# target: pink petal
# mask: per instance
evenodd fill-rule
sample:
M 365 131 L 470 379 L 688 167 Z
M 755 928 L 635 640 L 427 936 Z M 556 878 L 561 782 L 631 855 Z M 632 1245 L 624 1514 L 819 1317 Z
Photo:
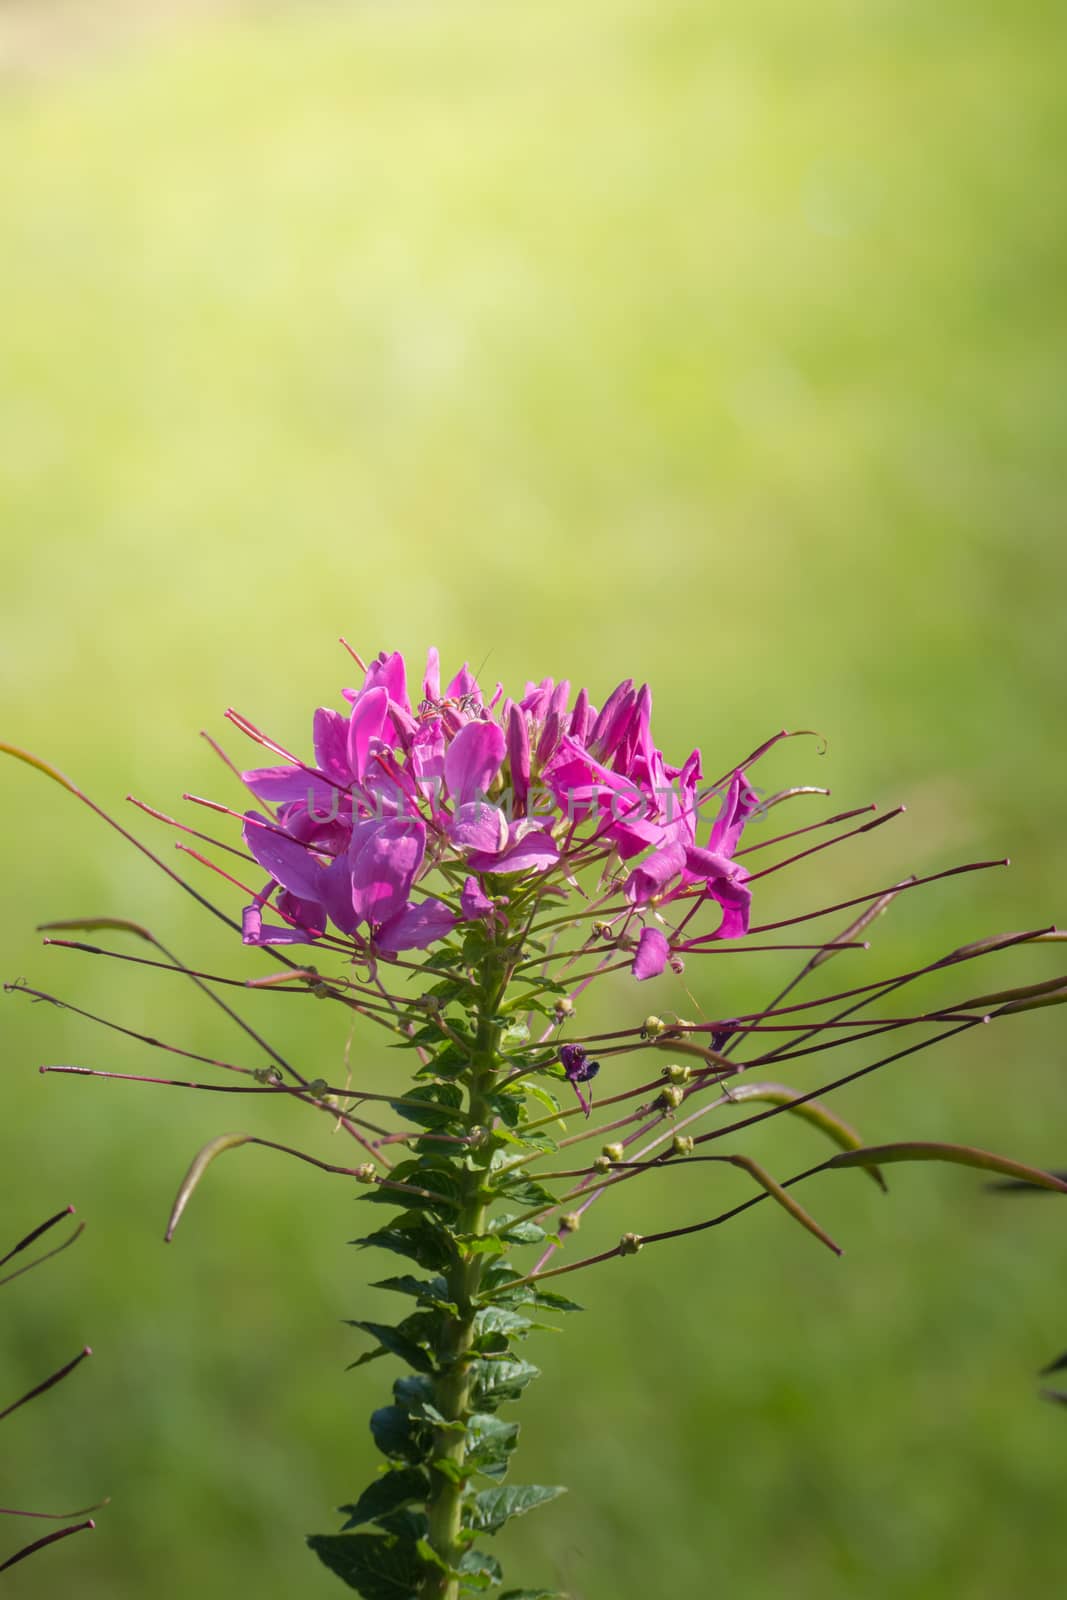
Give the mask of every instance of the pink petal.
M 505 737 L 502 729 L 496 723 L 473 720 L 462 727 L 452 740 L 445 755 L 445 775 L 449 794 L 459 807 L 472 800 L 485 798 L 502 765 L 505 751 Z
M 452 844 L 459 850 L 472 850 L 495 857 L 506 845 L 508 838 L 508 822 L 502 810 L 481 800 L 475 800 L 460 806 L 456 812 L 449 831 Z
M 639 981 L 660 975 L 666 966 L 670 951 L 668 940 L 659 929 L 645 926 L 641 932 L 631 970 L 633 977 Z
M 559 848 L 550 834 L 540 829 L 530 829 L 530 823 L 512 825 L 513 842 L 497 856 L 475 853 L 468 856 L 468 862 L 475 870 L 507 873 L 544 872 L 559 860 Z M 519 827 L 530 830 L 517 834 Z
M 411 949 L 423 949 L 449 935 L 457 924 L 457 918 L 448 906 L 436 899 L 427 899 L 417 903 L 411 903 L 390 919 L 379 929 L 374 943 L 381 952 L 389 954 Z
M 403 909 L 423 859 L 426 831 L 423 822 L 412 818 L 399 818 L 377 826 L 360 842 L 352 861 L 352 884 L 353 904 L 358 920 L 376 924 L 385 922 Z
M 283 887 L 299 897 L 312 900 L 320 900 L 325 870 L 306 847 L 277 830 L 273 823 L 253 811 L 246 813 L 243 833 L 246 844 L 257 862 Z
M 364 691 L 354 703 L 349 721 L 348 736 L 348 760 L 352 772 L 361 784 L 364 780 L 372 741 L 381 738 L 388 712 L 389 698 L 387 688 L 375 687 Z

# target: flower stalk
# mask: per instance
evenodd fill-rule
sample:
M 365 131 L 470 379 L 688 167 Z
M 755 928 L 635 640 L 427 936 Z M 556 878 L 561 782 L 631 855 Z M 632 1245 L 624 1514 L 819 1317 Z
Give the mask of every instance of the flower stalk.
M 215 800 L 187 799 L 242 823 L 242 855 L 267 881 L 246 887 L 221 868 L 216 881 L 246 897 L 242 907 L 219 908 L 167 866 L 171 879 L 283 970 L 267 978 L 208 972 L 180 960 L 139 923 L 102 918 L 53 926 L 52 932 L 130 934 L 154 947 L 150 957 L 52 937 L 52 947 L 165 969 L 193 984 L 270 1059 L 267 1068 L 227 1061 L 83 1012 L 145 1045 L 253 1082 L 220 1084 L 56 1065 L 42 1071 L 228 1093 L 273 1094 L 328 1115 L 367 1156 L 351 1167 L 248 1133 L 219 1134 L 200 1150 L 177 1194 L 168 1239 L 215 1158 L 255 1143 L 349 1181 L 374 1220 L 356 1244 L 400 1258 L 404 1269 L 372 1285 L 404 1301 L 398 1322 L 350 1319 L 370 1344 L 351 1365 L 398 1358 L 404 1370 L 369 1426 L 385 1465 L 343 1513 L 343 1528 L 307 1541 L 328 1568 L 367 1600 L 462 1600 L 503 1583 L 501 1562 L 482 1546 L 511 1520 L 555 1499 L 560 1487 L 506 1483 L 519 1427 L 504 1414 L 539 1374 L 519 1352 L 537 1317 L 579 1310 L 549 1282 L 723 1224 L 770 1198 L 786 1220 L 838 1254 L 841 1249 L 791 1191 L 813 1174 L 853 1169 L 885 1188 L 882 1165 L 941 1159 L 1066 1194 L 1062 1178 L 985 1151 L 915 1140 L 874 1147 L 824 1103 L 827 1093 L 987 1021 L 1067 1001 L 1067 975 L 898 1011 L 906 990 L 1001 950 L 1062 940 L 1054 926 L 982 939 L 909 970 L 801 1000 L 787 998 L 842 955 L 862 963 L 873 923 L 905 895 L 1007 862 L 972 862 L 801 911 L 776 899 L 780 886 L 832 848 L 892 821 L 902 807 L 847 828 L 870 804 L 752 841 L 747 834 L 779 806 L 829 791 L 798 782 L 761 801 L 748 770 L 792 735 L 780 731 L 708 786 L 699 749 L 674 765 L 652 741 L 650 690 L 625 679 L 596 710 L 587 692 L 546 678 L 515 697 L 485 692 L 465 665 L 446 685 L 431 650 L 419 696 L 398 653 L 365 662 L 346 646 L 365 678 L 343 694 L 349 710 L 318 708 L 307 762 L 231 710 L 228 720 L 278 762 L 242 772 L 211 738 L 208 742 L 256 801 L 243 814 Z M 386 1035 L 410 1066 L 391 1094 L 340 1084 L 348 1066 L 322 1079 L 280 1055 L 237 1011 L 235 989 L 325 999 Z M 796 951 L 805 961 L 758 1011 L 680 1016 L 700 1006 L 682 980 L 686 964 L 719 954 L 758 954 L 773 967 Z M 688 1193 L 710 1163 L 731 1166 L 754 1192 L 727 1210 L 647 1233 L 635 1228 L 644 1181 L 693 1168 Z M 766 1121 L 784 1115 L 836 1147 L 833 1157 L 780 1179 L 750 1149 Z M 589 1208 L 622 1186 L 627 1215 L 616 1246 L 560 1262 Z M 823 1055 L 905 1030 L 907 1043 L 828 1078 Z M 751 943 L 751 937 L 851 913 L 849 924 L 809 942 Z M 47 762 L 0 746 L 62 785 L 154 861 L 164 863 Z M 616 1015 L 607 1031 L 582 1033 L 578 1013 L 594 984 L 606 990 Z M 751 872 L 745 862 L 819 828 L 831 835 Z M 154 819 L 233 855 L 235 848 L 138 801 Z M 756 1074 L 788 1063 L 809 1071 L 815 1083 L 770 1083 Z M 509 1589 L 498 1600 L 553 1600 L 551 1590 Z M 650 981 L 660 1016 L 635 1001 L 633 985 Z M 31 997 L 66 1005 L 46 991 L 13 985 Z M 733 963 L 715 971 L 726 998 Z

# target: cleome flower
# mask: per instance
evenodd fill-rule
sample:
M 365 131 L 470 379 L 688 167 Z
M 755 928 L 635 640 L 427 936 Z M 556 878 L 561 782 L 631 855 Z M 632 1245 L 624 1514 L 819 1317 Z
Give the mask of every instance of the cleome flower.
M 658 975 L 686 947 L 681 920 L 673 929 L 663 921 L 669 908 L 682 913 L 685 926 L 708 904 L 718 909 L 717 925 L 701 939 L 738 939 L 748 930 L 751 892 L 734 852 L 758 801 L 740 769 L 705 789 L 699 749 L 673 767 L 652 741 L 650 689 L 625 679 L 597 711 L 583 688 L 571 704 L 570 683 L 543 679 L 512 700 L 498 683 L 488 700 L 466 664 L 442 690 L 437 651 L 430 649 L 419 700 L 412 702 L 403 655 L 383 653 L 366 665 L 362 688 L 343 690 L 349 711 L 319 708 L 313 718 L 313 762 L 305 763 L 253 732 L 285 761 L 241 774 L 263 808 L 244 814 L 244 843 L 269 880 L 243 912 L 243 939 L 249 945 L 307 944 L 339 935 L 368 960 L 431 947 L 464 924 L 490 918 L 509 886 L 541 878 L 545 893 L 561 892 L 579 871 L 600 866 L 605 894 L 602 922 L 622 947 L 636 949 L 630 969 L 638 981 Z

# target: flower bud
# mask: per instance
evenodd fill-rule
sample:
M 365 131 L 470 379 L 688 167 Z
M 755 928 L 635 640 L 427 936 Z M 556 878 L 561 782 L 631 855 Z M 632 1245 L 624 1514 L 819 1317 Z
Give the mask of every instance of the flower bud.
M 684 1156 L 691 1154 L 695 1146 L 695 1142 L 693 1137 L 679 1134 L 676 1134 L 672 1142 L 672 1149 L 674 1154 Z
M 670 1084 L 663 1089 L 660 1098 L 661 1103 L 667 1110 L 676 1110 L 684 1098 L 684 1090 L 679 1086 Z
M 373 1163 L 368 1162 L 361 1165 L 355 1169 L 355 1176 L 358 1182 L 365 1184 L 374 1184 L 377 1180 L 377 1174 L 376 1169 Z
M 600 1173 L 605 1173 L 610 1170 L 612 1163 L 610 1159 L 605 1155 L 600 1155 L 593 1160 L 592 1165 L 593 1170 Z
M 667 1031 L 667 1026 L 662 1019 L 656 1016 L 647 1016 L 641 1028 L 641 1038 L 651 1040 L 658 1038 Z
M 556 999 L 554 1010 L 556 1023 L 561 1024 L 575 1014 L 575 1007 L 572 1001 L 566 997 Z
M 576 1232 L 580 1229 L 581 1217 L 579 1213 L 575 1212 L 561 1216 L 559 1233 L 564 1234 Z
M 633 1232 L 628 1232 L 621 1237 L 619 1249 L 621 1255 L 635 1255 L 641 1249 L 643 1241 L 639 1235 Z
M 602 1148 L 602 1155 L 607 1158 L 609 1162 L 617 1163 L 623 1160 L 624 1156 L 624 1146 L 620 1143 L 616 1142 L 607 1144 Z
M 664 1076 L 668 1078 L 671 1084 L 677 1085 L 688 1083 L 692 1076 L 692 1070 L 689 1066 L 677 1064 L 670 1064 L 664 1070 Z

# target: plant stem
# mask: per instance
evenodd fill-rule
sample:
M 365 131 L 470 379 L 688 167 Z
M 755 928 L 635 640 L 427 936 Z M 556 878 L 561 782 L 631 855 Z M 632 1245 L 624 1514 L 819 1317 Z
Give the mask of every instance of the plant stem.
M 447 1278 L 449 1296 L 460 1312 L 446 1321 L 441 1336 L 434 1401 L 437 1410 L 450 1423 L 466 1423 L 471 1413 L 472 1380 L 470 1358 L 476 1312 L 475 1302 L 486 1256 L 468 1251 L 461 1243 Z M 429 1543 L 448 1568 L 456 1569 L 464 1551 L 462 1517 L 465 1482 L 463 1471 L 467 1448 L 465 1432 L 439 1427 L 436 1442 L 436 1459 L 452 1464 L 450 1469 L 432 1471 L 433 1487 L 428 1505 Z M 479 1022 L 471 1064 L 467 1073 L 469 1123 L 472 1127 L 488 1125 L 491 1115 L 490 1099 L 499 1073 L 499 1027 L 490 1020 L 498 1011 L 503 982 L 496 952 L 491 952 L 484 962 L 478 1002 Z M 480 1237 L 486 1233 L 491 1195 L 487 1179 L 492 1146 L 486 1145 L 483 1150 L 473 1149 L 469 1166 L 463 1173 L 461 1202 L 455 1229 L 461 1236 Z M 420 1600 L 459 1600 L 459 1580 L 431 1567 L 420 1588 Z

